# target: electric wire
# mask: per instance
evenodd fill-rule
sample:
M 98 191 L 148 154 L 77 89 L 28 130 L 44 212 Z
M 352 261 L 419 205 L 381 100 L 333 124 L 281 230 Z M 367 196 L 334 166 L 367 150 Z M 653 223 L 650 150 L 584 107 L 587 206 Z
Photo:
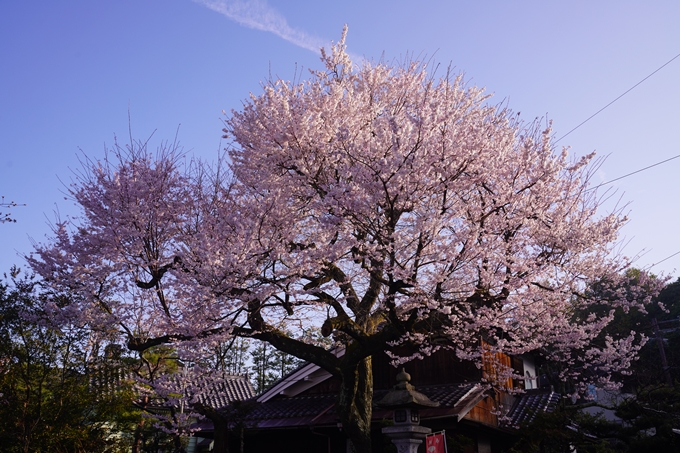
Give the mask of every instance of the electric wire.
M 553 142 L 557 143 L 573 132 L 600 113 L 634 89 L 680 56 L 680 54 L 678 54 L 672 58 L 630 88 L 613 100 L 576 126 Z M 678 158 L 680 154 L 648 166 L 634 171 L 608 181 L 606 181 L 598 185 L 588 189 L 586 191 L 594 190 L 598 188 L 641 172 L 654 167 Z
M 553 142 L 556 144 L 613 104 L 662 69 L 680 56 L 679 53 L 661 66 L 634 85 L 609 103 L 590 116 Z M 585 190 L 590 191 L 641 172 L 676 159 L 680 157 L 680 154 L 645 167 L 608 181 L 606 181 L 598 185 Z M 680 254 L 680 250 L 647 267 L 649 269 L 674 257 Z
M 680 254 L 680 251 L 678 251 L 655 263 L 654 263 L 646 268 L 649 269 L 650 269 L 655 266 L 679 254 Z
M 672 58 L 640 81 L 634 85 L 622 94 L 606 105 L 586 119 L 565 134 L 559 138 L 553 143 L 557 143 L 576 130 L 617 101 L 631 91 L 651 77 L 680 56 L 680 54 L 678 54 Z
M 606 181 L 598 185 L 591 188 L 586 189 L 586 191 L 594 190 L 600 187 L 614 182 L 641 172 L 654 167 L 670 161 L 679 158 L 680 154 L 656 163 L 640 169 L 634 171 L 624 175 L 608 181 Z

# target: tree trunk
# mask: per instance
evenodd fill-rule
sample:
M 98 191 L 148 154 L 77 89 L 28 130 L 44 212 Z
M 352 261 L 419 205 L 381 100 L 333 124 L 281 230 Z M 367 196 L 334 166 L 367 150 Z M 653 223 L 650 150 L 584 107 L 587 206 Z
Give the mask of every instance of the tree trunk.
M 338 396 L 337 407 L 342 425 L 349 438 L 356 453 L 371 453 L 371 428 L 373 385 L 372 364 L 372 357 L 367 357 L 355 365 L 343 370 L 341 388 Z
M 213 434 L 213 438 L 214 442 L 213 447 L 213 453 L 229 453 L 228 445 L 229 419 L 223 415 L 217 410 L 208 406 L 204 406 L 200 404 L 196 404 L 193 409 L 212 421 L 214 429 Z
M 132 449 L 132 453 L 141 453 L 142 439 L 143 434 L 142 432 L 145 420 L 143 417 L 139 422 L 135 428 L 134 439 Z
M 179 434 L 175 434 L 174 436 L 173 434 L 173 441 L 175 453 L 186 453 L 186 449 L 184 447 L 182 443 L 182 438 Z
M 182 436 L 177 432 L 172 435 L 174 450 L 175 453 L 186 453 L 186 449 L 184 448 L 182 440 Z M 171 415 L 174 420 L 177 420 L 177 413 L 175 408 L 171 406 L 170 411 Z M 166 427 L 170 430 L 172 429 L 172 425 L 168 423 Z
M 213 453 L 229 453 L 228 444 L 228 429 L 229 431 L 228 420 L 217 411 L 215 411 L 208 416 L 213 423 L 214 429 L 214 438 Z

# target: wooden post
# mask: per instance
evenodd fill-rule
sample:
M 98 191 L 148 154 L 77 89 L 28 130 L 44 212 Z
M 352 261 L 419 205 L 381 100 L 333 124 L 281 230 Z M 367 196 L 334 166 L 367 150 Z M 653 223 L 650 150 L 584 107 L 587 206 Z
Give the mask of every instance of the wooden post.
M 672 386 L 673 384 L 672 378 L 670 374 L 670 371 L 665 353 L 665 349 L 663 343 L 663 339 L 660 332 L 658 325 L 657 319 L 653 318 L 652 322 L 653 322 L 654 331 L 662 362 L 663 370 L 664 377 L 667 385 Z

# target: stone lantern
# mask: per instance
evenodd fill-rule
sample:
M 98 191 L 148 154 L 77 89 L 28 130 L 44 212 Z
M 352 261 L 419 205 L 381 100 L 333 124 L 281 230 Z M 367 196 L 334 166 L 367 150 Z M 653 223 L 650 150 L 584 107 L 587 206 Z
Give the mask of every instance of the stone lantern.
M 424 438 L 431 433 L 431 429 L 420 425 L 419 409 L 439 406 L 439 402 L 433 402 L 425 395 L 415 390 L 414 386 L 410 384 L 411 376 L 404 369 L 396 375 L 397 383 L 377 404 L 377 406 L 394 409 L 393 418 L 394 426 L 385 427 L 381 431 L 389 437 L 399 453 L 416 453 Z

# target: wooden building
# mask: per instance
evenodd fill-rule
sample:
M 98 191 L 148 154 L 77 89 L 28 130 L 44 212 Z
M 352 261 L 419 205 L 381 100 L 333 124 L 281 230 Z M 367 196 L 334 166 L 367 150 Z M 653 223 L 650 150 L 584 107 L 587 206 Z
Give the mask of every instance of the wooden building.
M 432 400 L 440 403 L 438 407 L 420 410 L 421 424 L 435 431 L 445 430 L 450 451 L 463 451 L 467 453 L 489 453 L 505 450 L 514 440 L 513 425 L 531 420 L 536 412 L 553 410 L 560 396 L 549 390 L 530 390 L 520 395 L 488 390 L 482 381 L 486 374 L 494 371 L 488 365 L 479 369 L 472 363 L 459 361 L 450 351 L 439 351 L 431 356 L 405 364 L 405 369 L 411 376 L 411 384 Z M 284 377 L 267 390 L 236 410 L 232 407 L 225 407 L 223 412 L 231 414 L 232 426 L 229 451 L 243 451 L 247 453 L 275 451 L 279 453 L 295 452 L 344 453 L 348 451 L 348 441 L 335 410 L 336 396 L 339 389 L 339 381 L 327 372 L 314 364 L 308 363 Z M 396 383 L 397 369 L 391 366 L 386 355 L 373 356 L 374 394 L 374 407 L 372 421 L 372 439 L 374 452 L 392 451 L 392 446 L 381 432 L 381 428 L 391 424 L 392 412 L 375 405 Z M 506 357 L 495 358 L 525 376 L 524 359 Z M 499 417 L 498 410 L 504 411 L 505 417 Z M 209 435 L 210 427 L 204 426 L 207 432 L 201 435 Z

